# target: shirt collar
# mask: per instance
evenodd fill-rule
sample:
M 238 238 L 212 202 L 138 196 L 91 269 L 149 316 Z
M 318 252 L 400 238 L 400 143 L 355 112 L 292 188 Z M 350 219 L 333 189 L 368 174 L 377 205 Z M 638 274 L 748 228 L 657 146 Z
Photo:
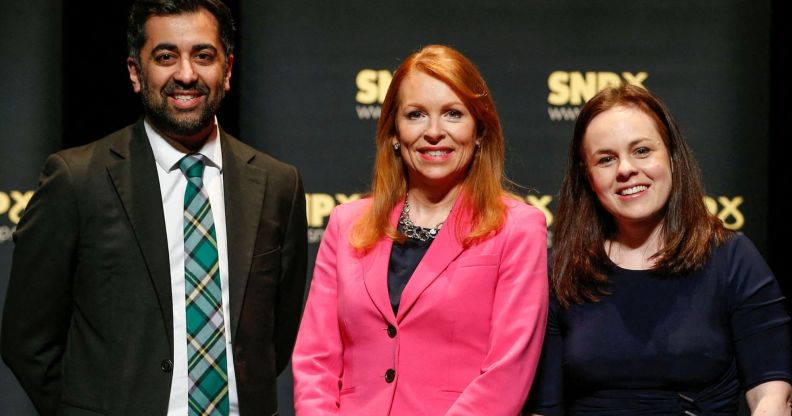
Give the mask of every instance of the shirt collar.
M 170 172 L 175 169 L 178 169 L 178 162 L 188 153 L 176 147 L 168 140 L 161 135 L 144 119 L 144 125 L 147 136 L 153 152 L 156 163 L 166 172 Z M 222 172 L 222 152 L 219 137 L 219 128 L 215 117 L 214 127 L 211 131 L 207 140 L 197 153 L 202 155 L 207 166 L 215 167 Z

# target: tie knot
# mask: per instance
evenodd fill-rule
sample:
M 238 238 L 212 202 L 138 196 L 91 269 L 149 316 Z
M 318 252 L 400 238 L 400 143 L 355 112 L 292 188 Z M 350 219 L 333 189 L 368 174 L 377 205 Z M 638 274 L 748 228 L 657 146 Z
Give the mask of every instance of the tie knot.
M 205 165 L 200 155 L 198 154 L 191 154 L 183 157 L 179 162 L 179 168 L 184 174 L 187 178 L 202 178 L 203 173 Z

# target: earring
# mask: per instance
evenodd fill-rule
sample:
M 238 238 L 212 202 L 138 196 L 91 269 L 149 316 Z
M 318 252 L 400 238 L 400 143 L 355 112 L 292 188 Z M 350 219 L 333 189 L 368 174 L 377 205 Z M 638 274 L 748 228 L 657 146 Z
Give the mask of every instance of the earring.
M 392 146 L 394 152 L 399 152 L 400 148 L 400 143 L 398 142 L 394 142 Z

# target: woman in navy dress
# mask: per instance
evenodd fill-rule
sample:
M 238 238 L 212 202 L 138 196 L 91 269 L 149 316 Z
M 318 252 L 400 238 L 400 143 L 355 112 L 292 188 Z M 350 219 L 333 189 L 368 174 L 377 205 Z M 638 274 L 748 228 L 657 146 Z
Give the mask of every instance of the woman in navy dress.
M 790 342 L 790 319 L 775 277 L 747 237 L 726 230 L 718 219 L 708 214 L 701 200 L 705 195 L 695 159 L 664 104 L 644 88 L 625 85 L 600 92 L 582 108 L 575 126 L 557 214 L 552 278 L 554 290 L 540 372 L 526 407 L 528 413 L 550 415 L 736 415 L 739 394 L 744 390 L 748 405 L 754 415 L 789 415 L 792 396 L 792 346 Z

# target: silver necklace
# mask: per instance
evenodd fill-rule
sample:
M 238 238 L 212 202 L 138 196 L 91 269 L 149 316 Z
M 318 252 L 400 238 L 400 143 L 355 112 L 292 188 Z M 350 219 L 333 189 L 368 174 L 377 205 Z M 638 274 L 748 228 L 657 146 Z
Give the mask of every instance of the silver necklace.
M 434 239 L 437 235 L 445 221 L 442 221 L 433 228 L 427 228 L 414 225 L 409 217 L 410 207 L 406 197 L 399 219 L 399 223 L 402 227 L 403 233 L 409 238 L 424 242 Z

